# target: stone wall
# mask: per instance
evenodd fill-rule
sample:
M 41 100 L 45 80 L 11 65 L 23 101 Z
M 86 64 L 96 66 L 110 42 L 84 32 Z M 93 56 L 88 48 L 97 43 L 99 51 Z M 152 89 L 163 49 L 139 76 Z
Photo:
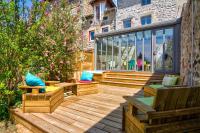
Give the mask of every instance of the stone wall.
M 194 0 L 194 11 L 192 14 L 192 0 L 189 0 L 187 4 L 185 6 L 182 15 L 181 35 L 181 75 L 184 79 L 184 84 L 191 85 L 200 85 L 200 1 L 198 0 Z M 192 35 L 192 31 L 194 30 L 194 35 Z M 194 26 L 193 24 L 194 22 Z
M 132 20 L 132 27 L 136 27 L 141 25 L 141 18 L 142 16 L 151 15 L 152 17 L 152 23 L 167 21 L 180 17 L 180 13 L 182 8 L 182 6 L 185 0 L 178 0 L 178 3 L 177 0 L 151 0 L 151 4 L 142 6 L 141 4 L 141 0 L 118 0 L 118 4 L 117 19 L 117 29 L 122 29 L 123 27 L 123 20 L 129 18 L 133 19 Z

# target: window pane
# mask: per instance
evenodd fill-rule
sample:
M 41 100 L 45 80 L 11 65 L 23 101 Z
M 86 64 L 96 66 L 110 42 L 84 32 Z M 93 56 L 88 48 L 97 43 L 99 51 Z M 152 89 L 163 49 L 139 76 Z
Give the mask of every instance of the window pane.
M 141 40 L 143 40 L 143 36 L 142 32 L 137 32 L 137 36 L 136 41 L 137 50 L 136 55 L 137 53 L 137 69 L 138 71 L 142 71 L 143 63 L 143 46 L 142 45 L 143 41 Z
M 152 19 L 150 14 L 149 16 L 148 14 L 148 16 L 141 17 L 141 23 L 142 25 L 151 24 Z
M 128 20 L 124 20 L 123 23 L 124 28 L 130 28 L 131 26 L 131 19 L 126 19 Z
M 97 62 L 96 66 L 97 70 L 101 70 L 101 64 L 102 60 L 101 53 L 102 52 L 101 47 L 102 39 L 100 39 L 98 40 L 97 38 L 97 51 L 96 64 Z
M 151 37 L 151 31 L 150 30 L 148 31 L 144 31 L 144 71 L 151 71 L 152 53 Z
M 106 28 L 102 28 L 102 32 L 108 32 L 108 30 L 109 32 L 108 27 L 104 27 Z
M 121 70 L 127 70 L 127 65 L 128 67 L 127 60 L 127 53 L 128 55 L 127 46 L 127 42 L 128 40 L 127 35 L 122 35 L 122 36 L 121 40 L 122 38 L 121 46 Z
M 157 31 L 156 32 L 156 44 L 154 46 L 154 53 L 153 51 L 154 56 L 154 60 L 155 70 L 162 70 L 163 68 L 163 49 L 164 41 L 163 36 L 164 38 L 163 34 L 163 30 L 159 30 Z
M 107 42 L 107 38 L 103 38 L 102 45 L 102 65 L 101 63 L 102 67 L 102 70 L 106 70 L 106 56 Z
M 99 20 L 100 20 L 100 6 L 96 6 L 96 19 Z
M 128 41 L 128 70 L 135 70 L 136 60 L 135 58 L 137 57 L 135 57 L 136 53 L 135 38 L 135 34 L 133 33 L 131 34 L 129 34 Z
M 94 40 L 95 32 L 93 31 L 91 31 L 89 32 L 90 36 L 90 41 Z
M 115 36 L 114 38 L 113 49 L 113 69 L 116 70 L 120 70 L 120 60 L 119 56 L 120 42 L 120 37 L 119 36 Z
M 144 5 L 151 4 L 151 0 L 142 0 L 142 5 Z
M 108 39 L 107 43 L 108 41 L 107 46 L 107 70 L 112 70 L 113 65 L 112 58 L 112 37 L 108 37 Z
M 174 40 L 173 33 L 173 28 L 169 29 L 166 29 L 165 32 L 165 48 L 164 61 L 165 69 L 168 70 L 172 70 L 173 68 L 173 44 Z

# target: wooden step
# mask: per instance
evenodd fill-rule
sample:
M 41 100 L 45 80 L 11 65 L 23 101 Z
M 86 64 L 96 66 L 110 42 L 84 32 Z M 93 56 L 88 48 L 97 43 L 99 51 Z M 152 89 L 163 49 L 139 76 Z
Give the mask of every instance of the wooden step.
M 146 79 L 159 80 L 163 79 L 163 76 L 157 75 L 153 75 L 139 74 L 105 74 L 104 78 L 110 77 L 113 78 L 115 77 L 120 78 L 129 78 L 142 79 Z
M 116 77 L 105 77 L 104 80 L 105 81 L 121 82 L 130 83 L 144 83 L 142 84 L 153 83 L 151 82 L 155 83 L 159 83 L 163 81 L 159 79 L 160 80 L 156 79 L 150 79 L 152 78 L 146 79 L 132 78 L 124 78 L 118 77 L 120 78 Z
M 107 81 L 103 80 L 102 83 L 103 84 L 116 86 L 127 87 L 138 89 L 142 89 L 146 84 L 142 83 L 131 83 L 119 82 Z

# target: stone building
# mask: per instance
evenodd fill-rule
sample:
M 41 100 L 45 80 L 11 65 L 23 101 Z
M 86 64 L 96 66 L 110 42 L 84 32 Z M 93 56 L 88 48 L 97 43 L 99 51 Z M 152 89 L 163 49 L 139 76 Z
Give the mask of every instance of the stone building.
M 183 3 L 188 0 L 153 0 L 116 0 L 118 1 L 112 0 L 82 0 L 83 15 L 84 19 L 83 36 L 83 40 L 84 48 L 87 49 L 94 49 L 94 43 L 93 39 L 95 34 L 98 34 L 103 32 L 107 32 L 124 29 L 127 28 L 132 28 L 149 24 L 167 21 L 173 20 L 179 18 L 180 18 L 182 10 Z
M 184 84 L 191 85 L 200 85 L 200 1 L 198 0 L 189 0 L 185 7 L 183 8 L 186 10 L 183 10 L 182 17 L 181 37 L 181 72 L 180 70 L 181 75 L 184 79 Z

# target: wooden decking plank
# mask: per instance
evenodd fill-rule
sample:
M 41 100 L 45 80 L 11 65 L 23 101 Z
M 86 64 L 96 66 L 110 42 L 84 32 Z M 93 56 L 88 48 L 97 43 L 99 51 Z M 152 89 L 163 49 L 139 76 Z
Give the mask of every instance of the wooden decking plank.
M 100 119 L 96 121 L 100 121 L 104 124 L 107 124 L 113 127 L 121 129 L 121 124 L 107 119 L 106 120 L 106 114 L 104 114 L 105 116 L 104 118 L 98 118 Z M 83 112 L 84 112 L 84 111 L 89 113 L 90 115 L 92 111 L 90 113 L 89 110 L 79 107 L 72 106 L 71 109 L 77 110 Z M 92 115 L 91 114 L 90 119 L 93 119 L 94 116 Z M 62 108 L 64 111 L 65 108 L 69 108 L 69 106 Z M 88 117 L 86 114 L 88 113 L 85 113 L 84 117 Z
M 70 125 L 64 121 L 62 120 L 60 120 L 51 116 L 50 116 L 46 114 L 34 113 L 32 114 L 44 120 L 45 121 L 46 121 L 54 125 L 55 125 L 60 128 L 68 132 L 73 133 L 83 133 L 84 131 L 84 130 L 79 128 L 72 125 Z
M 108 114 L 109 115 L 94 112 L 92 111 L 84 110 L 77 108 L 64 107 L 62 108 L 60 107 L 61 110 L 67 111 L 73 113 L 77 114 L 75 112 L 77 111 L 83 115 L 85 117 L 89 119 L 99 121 L 99 119 L 103 119 L 101 118 L 105 119 L 109 119 L 108 120 L 116 122 L 121 124 L 122 122 L 122 118 L 119 118 L 111 116 Z M 92 118 L 91 116 L 92 114 Z
M 34 126 L 35 126 L 41 129 L 46 132 L 51 133 L 68 133 L 68 132 L 62 129 L 61 129 L 58 127 L 46 121 L 44 121 L 44 120 L 29 113 L 23 113 L 20 111 L 15 113 L 18 114 L 16 115 L 24 119 L 30 123 Z M 32 129 L 28 129 L 31 130 L 32 132 Z
M 72 106 L 72 104 L 68 105 L 68 107 L 72 107 L 81 108 L 92 111 L 104 114 L 108 115 L 109 113 L 111 116 L 118 117 L 120 118 L 121 116 L 121 114 L 112 113 L 114 112 L 111 110 L 108 111 L 97 109 L 93 107 L 88 107 L 88 106 L 75 103 L 74 102 Z M 66 105 L 61 105 L 64 106 Z
M 93 103 L 102 105 L 106 107 L 117 108 L 121 110 L 122 110 L 122 109 L 121 105 L 120 107 L 118 103 L 118 105 L 114 104 L 107 103 L 101 100 L 102 101 L 90 98 L 80 98 L 84 101 L 89 102 L 93 101 L 91 102 Z
M 78 120 L 80 122 L 85 123 L 91 126 L 92 127 L 98 128 L 98 129 L 108 131 L 106 129 L 104 128 L 109 129 L 109 133 L 110 131 L 115 132 L 113 131 L 117 132 L 121 130 L 118 128 L 113 127 L 109 125 L 106 125 L 102 119 L 86 113 L 80 112 L 77 110 L 71 110 L 67 108 L 60 108 L 56 110 L 55 113 L 59 113 L 63 115 L 64 116 L 70 117 L 71 118 L 75 120 Z

